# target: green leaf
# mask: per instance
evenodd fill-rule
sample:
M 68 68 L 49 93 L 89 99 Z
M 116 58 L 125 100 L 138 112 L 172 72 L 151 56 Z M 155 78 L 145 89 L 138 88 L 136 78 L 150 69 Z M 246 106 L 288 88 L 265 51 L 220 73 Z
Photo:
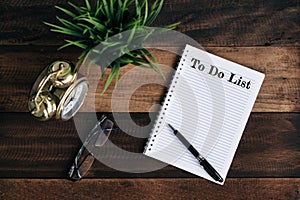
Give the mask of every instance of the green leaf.
M 92 17 L 88 17 L 90 18 L 82 18 L 79 20 L 85 21 L 93 25 L 94 25 L 94 26 L 98 31 L 103 32 L 107 32 L 107 28 L 96 19 Z M 89 27 L 90 29 L 92 28 L 90 27 Z
M 84 41 L 85 40 L 78 41 L 64 40 L 69 43 L 71 44 L 69 45 L 73 45 L 79 47 L 83 49 L 86 49 L 87 47 L 87 45 L 80 43 Z
M 142 18 L 140 17 L 141 15 L 141 8 L 139 4 L 139 1 L 137 0 L 135 0 L 136 14 L 137 19 L 138 19 Z
M 66 43 L 66 44 L 62 46 L 57 49 L 59 51 L 69 46 L 73 46 L 72 45 L 71 43 Z
M 179 22 L 171 24 L 170 24 L 163 27 L 163 28 L 168 29 L 174 29 L 181 23 Z
M 90 11 L 91 11 L 91 7 L 89 1 L 90 0 L 85 0 L 87 10 Z
M 156 61 L 154 57 L 152 55 L 147 49 L 143 48 L 144 49 L 140 49 L 141 52 L 149 58 L 150 58 L 150 60 L 154 63 L 156 63 Z
M 90 61 L 89 62 L 87 67 L 88 73 L 89 74 L 90 74 L 90 70 L 93 64 L 96 64 L 98 60 L 97 56 L 96 58 L 95 58 Z M 87 55 L 86 58 L 88 57 Z M 102 74 L 102 71 L 101 72 Z
M 148 0 L 145 0 L 145 8 L 144 15 L 144 19 L 142 24 L 145 25 L 147 21 L 148 17 Z
M 103 4 L 102 3 L 100 4 L 101 1 L 97 0 L 96 3 L 96 7 L 95 5 L 96 10 L 95 13 L 95 17 L 98 17 L 100 14 L 103 8 Z
M 158 3 L 158 1 L 157 1 L 151 6 L 150 11 L 151 9 L 150 13 L 152 13 L 148 16 L 150 17 L 148 18 L 146 23 L 145 24 L 145 25 L 150 26 L 155 19 L 156 19 L 162 8 L 164 1 L 162 0 Z
M 114 2 L 115 4 L 114 0 L 110 0 L 110 12 L 113 16 L 114 14 Z
M 141 20 L 139 19 L 135 19 L 135 21 L 128 22 L 125 26 L 124 24 L 124 30 L 129 30 L 137 28 L 139 23 L 140 23 Z
M 121 33 L 122 31 L 122 25 L 123 17 L 125 9 L 123 7 L 125 3 L 123 4 L 121 0 L 118 0 L 117 6 L 118 6 L 117 10 L 116 11 L 115 17 L 115 21 L 114 23 L 119 25 L 120 26 L 119 29 Z
M 77 70 L 79 67 L 84 61 L 87 57 L 87 51 L 83 51 L 83 52 L 79 57 L 77 62 L 75 66 L 75 70 Z M 88 73 L 89 75 L 89 70 Z
M 135 2 L 135 0 L 125 0 L 124 3 L 124 8 L 127 8 Z
M 83 13 L 78 15 L 74 18 L 72 19 L 77 22 L 78 20 L 79 22 L 81 18 L 85 18 L 89 16 L 89 13 Z
M 111 19 L 114 17 L 112 16 L 111 15 L 108 4 L 106 0 L 103 0 L 104 9 L 107 19 Z
M 81 30 L 83 29 L 78 26 L 74 24 L 73 23 L 61 18 L 60 18 L 57 16 L 56 18 L 64 25 L 66 25 L 64 26 L 70 29 L 73 29 L 74 31 L 74 29 L 79 31 L 83 31 Z
M 72 40 L 70 43 L 70 40 L 65 40 L 66 44 L 58 48 L 58 50 L 64 49 L 65 48 L 69 46 L 74 46 L 74 44 L 74 43 Z M 76 43 L 81 43 L 82 45 L 79 46 L 83 46 L 79 48 L 85 49 L 83 47 L 87 48 L 88 47 L 84 46 L 84 43 L 86 43 L 86 40 L 77 40 Z M 75 45 L 76 46 L 78 47 L 78 45 L 79 44 Z
M 153 69 L 157 72 L 161 74 L 165 80 L 165 77 L 162 71 L 157 65 L 157 63 L 155 59 L 149 51 L 144 48 L 140 50 L 143 52 L 144 56 L 145 55 L 153 62 L 149 64 L 151 64 Z
M 54 28 L 59 29 L 63 29 L 63 27 L 53 24 L 46 22 L 42 22 L 45 24 Z
M 115 68 L 116 67 L 112 67 L 111 70 L 111 71 L 106 81 L 105 85 L 101 94 L 102 96 L 108 88 L 112 81 L 114 76 L 115 76 L 116 73 Z
M 136 31 L 137 24 L 136 24 L 133 29 L 130 30 L 130 32 L 129 36 L 127 40 L 127 43 L 130 44 L 131 43 Z
M 77 6 L 70 2 L 67 3 L 74 8 L 79 14 L 83 14 L 84 12 L 85 11 L 81 8 Z
M 120 66 L 118 63 L 115 67 L 116 69 L 115 68 L 116 72 L 115 70 L 115 75 L 116 83 L 115 81 L 115 86 L 116 88 L 119 80 Z
M 58 29 L 50 29 L 51 31 L 64 34 L 67 35 L 75 36 L 80 38 L 84 38 L 85 37 L 81 34 L 75 31 L 65 28 L 62 28 Z
M 64 34 L 67 35 L 76 36 L 77 37 L 81 37 L 82 39 L 83 36 L 77 32 L 75 32 L 75 31 L 64 28 L 60 30 L 58 29 L 50 29 L 51 31 Z
M 147 69 L 153 69 L 151 65 L 152 64 L 146 63 L 133 62 L 132 64 L 134 64 L 136 66 L 141 67 Z
M 75 30 L 74 30 L 67 28 L 63 27 L 53 24 L 46 22 L 44 22 L 45 24 L 54 28 L 56 29 L 50 29 L 51 31 L 56 32 L 62 33 L 65 34 L 74 36 L 81 37 L 81 38 L 84 37 L 84 36 Z
M 77 16 L 72 12 L 64 8 L 57 6 L 55 6 L 55 8 L 60 10 L 71 17 L 74 18 Z

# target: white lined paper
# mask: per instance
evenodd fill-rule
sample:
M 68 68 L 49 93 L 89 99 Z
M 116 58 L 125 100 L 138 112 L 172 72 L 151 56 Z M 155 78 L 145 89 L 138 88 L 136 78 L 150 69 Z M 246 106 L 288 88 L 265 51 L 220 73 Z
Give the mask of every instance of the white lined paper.
M 144 154 L 220 184 L 225 184 L 214 181 L 201 167 L 198 162 L 193 156 L 179 141 L 167 125 L 167 122 L 180 131 L 189 141 L 213 166 L 225 180 L 227 174 L 250 113 L 264 78 L 264 74 L 250 69 L 188 45 L 187 44 L 171 84 L 163 106 L 154 127 L 145 150 Z M 191 67 L 191 58 L 196 58 L 202 61 L 208 66 L 213 65 L 228 76 L 232 72 L 252 83 L 250 89 L 243 88 L 228 82 L 228 78 L 221 79 L 210 75 L 204 71 L 198 71 Z

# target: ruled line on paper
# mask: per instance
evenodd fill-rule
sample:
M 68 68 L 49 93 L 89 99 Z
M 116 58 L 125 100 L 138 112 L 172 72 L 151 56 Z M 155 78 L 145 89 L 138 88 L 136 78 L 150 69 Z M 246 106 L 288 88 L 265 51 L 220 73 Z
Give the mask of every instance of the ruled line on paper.
M 173 92 L 168 91 L 167 96 L 171 95 L 167 102 L 164 102 L 163 108 L 164 116 L 156 122 L 154 130 L 159 132 L 151 134 L 157 136 L 152 143 L 153 146 L 151 151 L 145 151 L 145 154 L 152 157 L 213 181 L 204 170 L 199 170 L 200 166 L 196 159 L 190 154 L 178 140 L 167 126 L 163 126 L 163 124 L 169 123 L 181 132 L 190 142 L 194 147 L 203 152 L 209 162 L 218 169 L 224 179 L 228 171 L 247 120 L 244 116 L 250 114 L 253 104 L 263 80 L 264 75 L 255 71 L 192 47 L 187 45 L 184 52 L 186 62 L 181 59 L 180 64 L 181 71 L 175 83 L 174 79 L 171 84 Z M 217 68 L 229 74 L 232 69 L 238 76 L 243 76 L 244 80 L 251 81 L 251 88 L 248 89 L 232 83 L 204 73 L 195 71 L 190 65 L 187 60 L 191 60 L 192 56 L 197 56 L 202 55 L 210 58 L 212 62 L 217 63 Z

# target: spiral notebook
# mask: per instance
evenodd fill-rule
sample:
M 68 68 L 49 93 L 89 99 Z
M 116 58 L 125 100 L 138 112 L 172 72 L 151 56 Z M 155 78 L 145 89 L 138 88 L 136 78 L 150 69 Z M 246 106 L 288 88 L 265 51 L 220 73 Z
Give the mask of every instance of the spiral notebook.
M 228 172 L 246 124 L 264 78 L 264 74 L 206 52 L 186 44 L 183 54 L 171 83 L 162 107 L 145 148 L 144 154 L 219 184 L 225 184 L 214 181 L 199 164 L 197 160 L 175 136 L 167 124 L 172 124 L 208 161 L 220 174 L 224 180 Z

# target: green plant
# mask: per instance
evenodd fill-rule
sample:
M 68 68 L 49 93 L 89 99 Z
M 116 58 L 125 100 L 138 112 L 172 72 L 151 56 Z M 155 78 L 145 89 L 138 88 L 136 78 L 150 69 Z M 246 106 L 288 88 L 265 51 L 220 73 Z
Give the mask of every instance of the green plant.
M 118 53 L 119 57 L 108 65 L 111 70 L 104 87 L 103 94 L 115 76 L 116 84 L 118 81 L 120 68 L 128 64 L 132 64 L 153 69 L 156 71 L 160 72 L 160 70 L 157 66 L 155 60 L 149 51 L 143 48 L 137 50 L 129 51 L 127 50 L 127 46 L 135 33 L 135 30 L 145 28 L 151 25 L 158 15 L 163 5 L 164 0 L 155 0 L 150 6 L 147 0 L 95 0 L 92 2 L 89 0 L 85 0 L 85 6 L 77 6 L 70 2 L 68 3 L 72 9 L 63 8 L 58 6 L 54 6 L 64 13 L 68 18 L 66 19 L 56 16 L 61 25 L 57 25 L 45 22 L 48 25 L 52 27 L 51 31 L 71 36 L 75 39 L 65 39 L 66 44 L 60 47 L 59 50 L 69 46 L 75 46 L 81 48 L 83 51 L 79 58 L 76 66 L 76 70 L 80 65 L 91 53 L 95 53 L 95 47 L 101 43 L 104 47 L 101 51 L 97 51 L 98 54 L 104 53 L 104 51 L 112 51 Z M 109 41 L 109 38 L 115 35 L 128 30 L 132 30 L 132 34 L 126 42 Z M 148 33 L 139 37 L 145 40 L 153 33 Z M 171 29 L 175 28 L 177 24 L 173 24 L 165 27 L 166 28 Z M 102 77 L 106 68 L 101 66 Z M 98 64 L 96 60 L 94 62 Z

